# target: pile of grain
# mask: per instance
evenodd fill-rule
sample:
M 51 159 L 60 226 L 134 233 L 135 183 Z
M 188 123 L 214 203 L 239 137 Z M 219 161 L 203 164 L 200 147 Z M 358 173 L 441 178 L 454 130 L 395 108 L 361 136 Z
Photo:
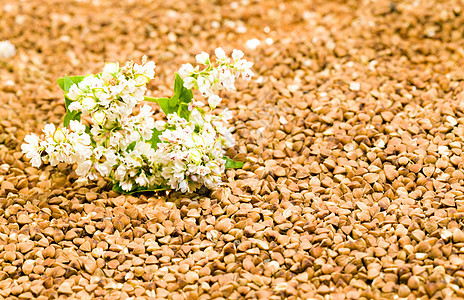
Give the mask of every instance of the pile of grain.
M 17 48 L 17 54 L 11 61 L 0 63 L 0 298 L 43 299 L 62 297 L 117 299 L 127 297 L 185 299 L 234 298 L 287 299 L 371 299 L 464 297 L 464 101 L 464 12 L 459 0 L 439 1 L 218 1 L 138 1 L 33 1 L 0 3 L 0 40 L 10 40 Z M 247 58 L 255 62 L 256 79 L 250 84 L 242 84 L 237 94 L 225 94 L 221 106 L 233 109 L 237 147 L 228 154 L 247 160 L 243 170 L 227 170 L 222 188 L 211 193 L 182 195 L 178 193 L 125 196 L 111 191 L 111 184 L 103 179 L 88 185 L 78 185 L 72 166 L 32 168 L 19 149 L 26 133 L 39 133 L 45 122 L 59 123 L 65 111 L 62 96 L 54 80 L 64 75 L 98 72 L 106 61 L 139 60 L 144 53 L 157 62 L 157 77 L 150 85 L 154 95 L 168 95 L 175 71 L 184 62 L 194 62 L 194 55 L 204 50 L 210 52 L 216 47 L 243 49 Z M 262 41 L 255 50 L 245 46 L 252 38 Z

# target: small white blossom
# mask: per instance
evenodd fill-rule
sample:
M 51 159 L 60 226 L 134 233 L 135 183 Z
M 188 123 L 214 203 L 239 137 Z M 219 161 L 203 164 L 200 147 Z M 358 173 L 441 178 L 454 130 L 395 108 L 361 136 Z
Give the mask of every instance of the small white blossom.
M 222 99 L 217 95 L 210 95 L 212 96 L 208 97 L 208 103 L 210 107 L 211 108 L 213 109 L 217 107 L 217 106 L 221 101 Z
M 186 77 L 185 79 L 184 77 L 184 82 L 183 86 L 188 89 L 190 89 L 194 88 L 197 83 L 197 80 L 195 78 L 191 77 Z
M 203 52 L 195 56 L 197 62 L 204 65 L 209 65 L 210 61 L 209 56 L 209 54 L 205 52 Z
M 31 135 L 26 135 L 25 139 L 25 143 L 21 145 L 22 152 L 25 153 L 26 157 L 30 159 L 31 161 L 32 166 L 36 167 L 40 166 L 42 162 L 41 157 L 41 152 L 43 151 L 43 147 L 39 145 L 40 141 L 39 137 L 34 134 L 29 134 Z
M 187 77 L 193 74 L 195 71 L 194 67 L 189 63 L 182 65 L 178 72 L 181 77 Z
M 215 49 L 215 54 L 218 60 L 222 62 L 224 62 L 228 61 L 228 57 L 226 55 L 224 51 L 221 47 L 219 47 Z
M 244 53 L 240 50 L 234 49 L 232 55 L 232 57 L 234 61 L 235 62 L 239 61 L 244 55 Z

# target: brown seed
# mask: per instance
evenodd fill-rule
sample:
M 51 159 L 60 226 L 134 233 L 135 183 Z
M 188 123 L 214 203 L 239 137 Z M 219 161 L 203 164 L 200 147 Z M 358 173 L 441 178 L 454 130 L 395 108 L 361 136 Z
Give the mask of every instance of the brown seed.
M 89 274 L 93 274 L 95 271 L 97 267 L 97 265 L 94 259 L 90 257 L 86 258 L 88 259 L 84 259 L 83 264 L 85 269 Z
M 282 177 L 286 175 L 286 172 L 284 168 L 279 166 L 278 166 L 274 168 L 272 172 L 273 172 L 273 174 L 279 177 Z
M 371 280 L 378 277 L 380 274 L 380 268 L 375 267 L 368 270 L 367 278 Z
M 16 253 L 13 251 L 8 251 L 4 252 L 4 260 L 8 262 L 13 262 L 16 258 Z
M 6 193 L 13 192 L 17 191 L 16 190 L 13 183 L 10 182 L 5 180 L 5 181 L 2 182 L 0 187 L 1 187 L 2 190 L 5 190 Z
M 22 267 L 23 273 L 27 275 L 31 274 L 34 266 L 34 260 L 27 260 L 23 263 Z
M 19 224 L 23 224 L 22 225 L 31 223 L 32 221 L 26 214 L 22 214 L 18 216 L 17 221 Z
M 426 253 L 427 253 L 431 250 L 431 246 L 428 242 L 424 241 L 421 241 L 415 248 L 415 252 Z
M 21 253 L 26 253 L 32 250 L 33 247 L 34 249 L 34 242 L 32 241 L 26 241 L 28 242 L 23 242 L 18 244 L 18 248 Z
M 89 252 L 93 249 L 91 249 L 91 245 L 89 241 L 88 240 L 86 241 L 80 245 L 79 249 L 85 252 Z
M 231 220 L 227 218 L 224 218 L 217 223 L 215 227 L 218 231 L 221 231 L 225 233 L 229 232 L 232 228 L 233 226 Z
M 54 258 L 55 254 L 55 248 L 53 246 L 49 246 L 47 247 L 43 250 L 42 254 L 44 257 L 45 258 Z
M 457 228 L 456 228 L 452 234 L 453 240 L 456 243 L 460 243 L 464 242 L 464 232 L 461 230 Z
M 69 281 L 65 281 L 59 286 L 58 291 L 59 293 L 66 294 L 73 294 L 72 287 L 72 283 Z
M 375 173 L 368 173 L 363 176 L 363 177 L 368 183 L 373 184 L 373 183 L 378 181 L 380 177 L 380 175 Z
M 425 234 L 422 230 L 418 229 L 414 230 L 411 234 L 411 236 L 415 241 L 420 242 L 425 239 Z
M 199 277 L 198 274 L 192 271 L 188 271 L 185 276 L 186 280 L 188 283 L 192 284 L 198 281 Z
M 93 192 L 94 191 L 89 191 L 91 192 L 86 193 L 86 197 L 87 201 L 91 202 L 92 201 L 96 200 L 98 196 L 97 193 Z
M 276 273 L 279 269 L 279 267 L 280 267 L 278 262 L 274 260 L 274 261 L 269 262 L 267 265 L 266 269 L 268 269 L 271 273 L 272 274 Z
M 429 296 L 430 297 L 431 297 L 435 294 L 438 289 L 438 285 L 436 283 L 432 282 L 428 282 L 426 283 L 425 284 L 425 290 Z
M 411 292 L 408 286 L 403 284 L 399 286 L 398 291 L 398 295 L 403 298 L 404 298 L 408 297 Z
M 420 286 L 420 281 L 417 276 L 412 276 L 408 279 L 408 283 L 407 284 L 410 289 L 414 289 L 414 290 L 419 288 Z
M 187 214 L 188 217 L 197 218 L 201 217 L 200 216 L 200 214 L 197 209 L 190 209 Z
M 398 163 L 402 165 L 407 165 L 409 163 L 409 159 L 408 158 L 403 156 L 404 157 L 401 157 L 398 159 Z
M 395 166 L 386 164 L 384 167 L 385 175 L 388 180 L 392 181 L 398 177 L 398 172 L 395 167 Z

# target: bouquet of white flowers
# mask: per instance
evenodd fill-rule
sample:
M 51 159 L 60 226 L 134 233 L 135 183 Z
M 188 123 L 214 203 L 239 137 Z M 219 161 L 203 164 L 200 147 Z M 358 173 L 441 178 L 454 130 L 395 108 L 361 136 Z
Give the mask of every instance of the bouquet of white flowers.
M 230 59 L 221 48 L 215 49 L 216 61 L 212 63 L 208 54 L 204 52 L 196 56 L 197 63 L 204 65 L 202 70 L 189 64 L 183 65 L 175 76 L 174 95 L 169 98 L 156 98 L 144 96 L 147 89 L 146 85 L 155 75 L 155 63 L 146 61 L 145 57 L 140 65 L 130 61 L 121 69 L 117 63 L 107 63 L 100 74 L 93 75 L 66 77 L 58 79 L 58 84 L 65 94 L 66 113 L 62 128 L 56 128 L 54 124 L 45 125 L 43 138 L 34 134 L 27 135 L 21 148 L 34 167 L 38 167 L 44 162 L 54 166 L 61 162 L 77 165 L 76 172 L 81 182 L 97 179 L 98 175 L 112 179 L 114 190 L 125 193 L 173 189 L 185 192 L 192 192 L 202 187 L 213 188 L 221 184 L 221 177 L 227 167 L 241 167 L 241 163 L 235 162 L 226 157 L 224 148 L 233 146 L 235 141 L 228 127 L 231 112 L 226 109 L 219 114 L 214 114 L 214 110 L 221 100 L 217 93 L 221 90 L 235 90 L 235 79 L 239 77 L 249 80 L 253 74 L 250 69 L 253 64 L 243 59 L 243 51 L 234 50 Z M 141 106 L 138 114 L 134 114 L 132 110 L 142 101 L 157 102 L 167 117 L 167 121 L 154 121 L 152 107 L 148 105 Z M 192 89 L 196 89 L 208 99 L 209 109 L 205 109 L 202 102 L 194 100 Z

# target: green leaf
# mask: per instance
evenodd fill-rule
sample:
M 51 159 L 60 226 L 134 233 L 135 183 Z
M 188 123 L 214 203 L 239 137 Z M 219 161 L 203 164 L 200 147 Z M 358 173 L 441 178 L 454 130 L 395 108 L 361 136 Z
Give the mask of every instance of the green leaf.
M 174 91 L 174 95 L 169 98 L 164 98 L 144 97 L 145 101 L 155 102 L 159 104 L 161 108 L 166 115 L 171 114 L 175 112 L 181 117 L 188 121 L 191 113 L 188 109 L 188 104 L 192 101 L 193 97 L 193 93 L 191 89 L 188 89 L 183 86 L 183 80 L 178 73 L 175 74 Z
M 175 111 L 176 111 L 176 110 L 178 106 L 179 95 L 174 95 L 170 98 L 169 98 L 168 102 L 168 106 Z
M 187 104 L 191 102 L 193 98 L 193 91 L 184 87 L 180 96 L 180 101 Z
M 169 103 L 168 103 L 171 108 L 175 108 L 175 111 L 177 111 L 178 106 L 178 102 L 182 92 L 184 88 L 183 85 L 183 80 L 178 73 L 175 73 L 174 91 L 174 95 L 169 99 Z
M 176 112 L 176 107 L 171 107 L 169 104 L 170 99 L 168 98 L 158 98 L 158 101 L 157 101 L 163 111 L 166 115 Z
M 152 148 L 156 150 L 157 148 L 157 144 L 161 142 L 161 139 L 160 141 L 159 136 L 162 132 L 154 128 L 152 132 L 152 138 L 146 142 L 150 143 Z
M 180 95 L 182 91 L 183 87 L 183 80 L 180 75 L 176 72 L 175 75 L 174 89 L 174 93 Z
M 73 76 L 69 77 L 66 74 L 65 77 L 64 77 L 57 79 L 57 82 L 59 86 L 64 92 L 68 92 L 70 88 L 73 84 L 77 84 L 83 80 L 86 76 L 82 75 Z
M 75 111 L 71 111 L 67 110 L 66 114 L 63 121 L 63 125 L 64 127 L 68 127 L 70 123 L 71 120 L 75 120 L 80 121 L 81 117 L 81 112 Z
M 135 141 L 131 143 L 131 145 L 130 143 L 126 149 L 126 151 L 132 151 L 135 147 L 137 142 Z
M 130 194 L 148 192 L 156 192 L 170 189 L 170 187 L 168 186 L 163 186 L 145 187 L 141 187 L 137 186 L 130 191 L 126 191 L 122 189 L 120 185 L 116 182 L 113 184 L 112 190 L 116 192 L 118 192 L 122 194 Z
M 180 110 L 179 115 L 182 119 L 183 118 L 188 121 L 190 117 L 191 113 L 187 108 L 184 108 Z
M 231 168 L 235 169 L 239 169 L 243 167 L 244 163 L 244 162 L 235 161 L 225 156 L 222 158 L 226 160 L 225 168 L 227 169 L 231 169 Z

